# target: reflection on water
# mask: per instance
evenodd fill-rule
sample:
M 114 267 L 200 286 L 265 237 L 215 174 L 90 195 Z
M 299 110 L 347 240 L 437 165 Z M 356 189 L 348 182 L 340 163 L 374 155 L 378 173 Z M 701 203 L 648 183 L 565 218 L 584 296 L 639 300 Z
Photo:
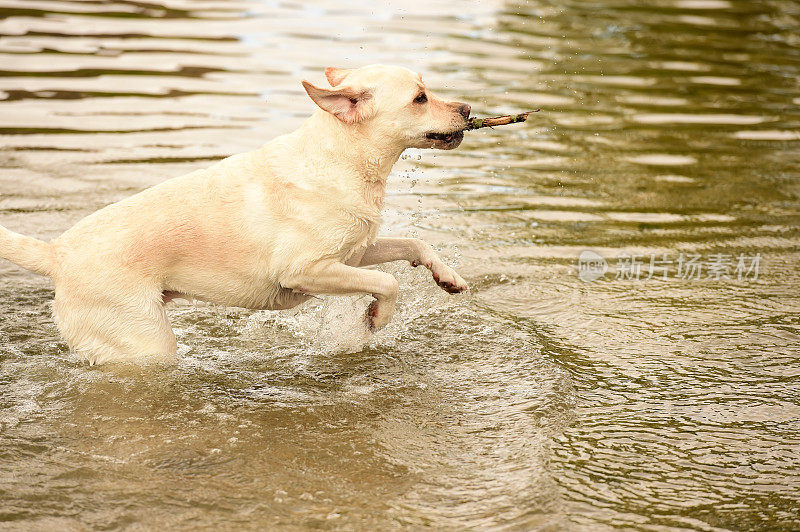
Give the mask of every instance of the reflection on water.
M 272 526 L 377 529 L 411 526 L 594 530 L 607 528 L 772 530 L 800 528 L 800 367 L 798 305 L 800 105 L 800 6 L 790 0 L 674 0 L 653 6 L 631 0 L 378 4 L 365 11 L 361 3 L 182 0 L 136 1 L 0 0 L 0 224 L 48 239 L 103 205 L 294 128 L 313 109 L 298 81 L 320 80 L 323 67 L 398 62 L 422 72 L 429 85 L 485 114 L 544 107 L 527 125 L 472 133 L 457 152 L 409 152 L 390 179 L 385 233 L 420 235 L 438 245 L 473 286 L 473 295 L 454 299 L 437 290 L 422 272 L 392 265 L 403 286 L 398 318 L 387 330 L 366 341 L 353 331 L 366 301 L 337 298 L 286 313 L 182 306 L 171 311 L 184 356 L 176 368 L 88 368 L 72 362 L 49 317 L 50 284 L 3 261 L 0 270 L 0 521 L 24 529 L 227 526 L 257 530 Z M 586 248 L 612 258 L 623 251 L 649 256 L 762 254 L 759 279 L 615 279 L 613 272 L 590 284 L 576 277 L 577 255 Z

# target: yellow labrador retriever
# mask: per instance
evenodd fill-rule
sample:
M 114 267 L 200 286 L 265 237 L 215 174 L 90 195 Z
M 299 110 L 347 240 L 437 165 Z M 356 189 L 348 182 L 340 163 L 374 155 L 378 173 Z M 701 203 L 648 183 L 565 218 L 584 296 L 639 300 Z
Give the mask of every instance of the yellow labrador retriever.
M 178 297 L 254 309 L 287 309 L 302 303 L 315 294 L 373 295 L 366 317 L 368 326 L 375 331 L 391 321 L 399 285 L 391 274 L 362 267 L 401 259 L 427 267 L 440 287 L 453 294 L 468 289 L 464 280 L 438 257 L 429 244 L 417 239 L 377 237 L 387 176 L 405 148 L 453 149 L 460 144 L 470 111 L 468 104 L 444 101 L 427 90 L 418 74 L 401 67 L 375 65 L 353 70 L 329 68 L 324 72 L 332 88 L 317 87 L 304 80 L 304 89 L 319 108 L 297 131 L 280 136 L 254 151 L 231 156 L 208 168 L 174 178 L 95 212 L 49 243 L 0 228 L 0 256 L 53 279 L 55 286 L 54 313 L 59 330 L 75 354 L 91 364 L 124 360 L 173 362 L 177 344 L 165 311 L 165 303 Z

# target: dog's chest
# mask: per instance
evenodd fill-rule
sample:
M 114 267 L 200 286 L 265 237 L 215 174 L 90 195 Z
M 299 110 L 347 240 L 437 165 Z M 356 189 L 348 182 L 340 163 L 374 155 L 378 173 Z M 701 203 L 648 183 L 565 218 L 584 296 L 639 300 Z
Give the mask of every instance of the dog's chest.
M 312 208 L 315 221 L 312 234 L 307 235 L 310 240 L 319 242 L 323 248 L 318 258 L 332 258 L 345 263 L 357 252 L 375 243 L 381 222 L 381 210 L 383 203 L 382 190 L 373 191 L 371 186 L 366 188 L 353 190 L 343 189 L 336 190 L 327 196 L 324 207 L 320 209 Z
M 369 195 L 355 187 L 351 188 L 332 186 L 323 189 L 302 187 L 287 180 L 269 180 L 261 193 L 246 194 L 245 209 L 253 235 L 253 240 L 270 258 L 269 263 L 283 262 L 296 264 L 328 259 L 345 262 L 359 250 L 371 245 L 376 239 L 381 220 L 382 194 Z
M 339 261 L 346 262 L 358 251 L 371 245 L 375 242 L 380 224 L 380 217 L 378 213 L 367 215 L 363 213 L 357 214 L 346 212 L 339 217 L 339 228 L 330 240 L 331 252 Z

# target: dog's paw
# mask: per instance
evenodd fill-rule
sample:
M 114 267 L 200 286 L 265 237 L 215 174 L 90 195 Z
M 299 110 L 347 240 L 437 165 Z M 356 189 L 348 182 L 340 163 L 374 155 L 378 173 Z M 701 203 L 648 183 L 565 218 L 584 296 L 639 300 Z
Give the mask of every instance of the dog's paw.
M 435 281 L 442 289 L 451 294 L 461 293 L 469 289 L 465 280 L 456 272 L 451 268 L 442 262 L 434 262 L 431 267 L 432 276 Z
M 392 315 L 393 306 L 389 309 L 378 300 L 373 300 L 367 308 L 365 319 L 368 329 L 372 332 L 376 332 L 388 324 Z

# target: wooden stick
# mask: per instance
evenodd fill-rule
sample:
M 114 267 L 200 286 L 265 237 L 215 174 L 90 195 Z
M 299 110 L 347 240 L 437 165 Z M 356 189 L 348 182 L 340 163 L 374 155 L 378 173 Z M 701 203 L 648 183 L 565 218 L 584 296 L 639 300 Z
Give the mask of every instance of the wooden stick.
M 514 115 L 506 115 L 494 117 L 482 118 L 478 118 L 474 117 L 469 119 L 469 123 L 465 129 L 467 131 L 487 127 L 506 125 L 516 123 L 525 122 L 529 114 L 541 111 L 541 109 L 538 109 Z

